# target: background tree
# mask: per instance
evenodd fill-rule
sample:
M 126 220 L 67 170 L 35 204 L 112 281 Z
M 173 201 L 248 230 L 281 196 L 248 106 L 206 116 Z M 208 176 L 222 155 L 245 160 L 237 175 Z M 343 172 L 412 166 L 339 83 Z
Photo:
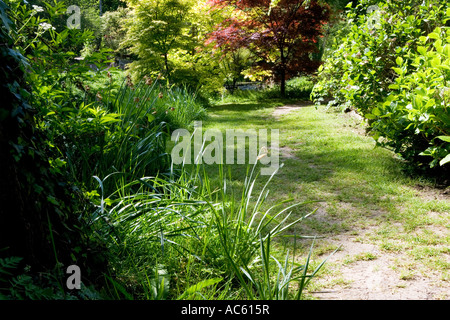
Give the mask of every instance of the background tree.
M 259 60 L 254 67 L 254 71 L 269 70 L 273 78 L 280 83 L 281 96 L 285 95 L 286 80 L 291 76 L 316 71 L 321 62 L 314 59 L 311 54 L 318 51 L 318 41 L 322 33 L 322 28 L 328 20 L 330 12 L 328 4 L 320 4 L 316 1 L 288 0 L 273 1 L 267 0 L 211 0 L 210 4 L 217 9 L 228 7 L 233 7 L 233 16 L 217 25 L 215 30 L 211 34 L 207 42 L 214 42 L 216 48 L 226 51 L 233 51 L 243 47 L 248 48 Z
M 169 58 L 169 54 L 174 50 L 183 48 L 183 37 L 189 26 L 186 20 L 189 10 L 189 6 L 180 0 L 150 0 L 140 1 L 130 0 L 127 5 L 132 9 L 131 13 L 132 17 L 127 21 L 127 38 L 123 44 L 129 45 L 131 52 L 137 55 L 139 60 L 133 63 L 131 67 L 135 71 L 142 75 L 148 74 L 157 71 L 162 73 L 169 79 L 172 68 Z
M 160 74 L 170 83 L 210 92 L 223 85 L 223 76 L 219 67 L 219 60 L 216 54 L 204 46 L 206 36 L 217 22 L 218 17 L 210 14 L 206 1 L 180 0 L 157 0 L 135 1 L 129 0 L 128 6 L 131 10 L 126 22 L 126 37 L 120 46 L 129 48 L 129 52 L 136 56 L 136 60 L 130 64 L 130 70 L 135 81 L 146 75 L 156 75 Z
M 225 77 L 225 83 L 228 89 L 232 92 L 236 89 L 236 85 L 238 81 L 244 80 L 244 71 L 251 67 L 253 63 L 253 56 L 249 50 L 245 48 L 240 48 L 228 53 L 222 57 L 220 65 L 222 71 Z
M 122 27 L 129 13 L 129 9 L 121 7 L 117 9 L 118 10 L 105 12 L 102 17 L 103 43 L 105 47 L 112 49 L 117 57 L 122 58 L 126 56 L 127 52 L 127 48 L 122 47 L 120 44 L 124 40 L 126 35 L 126 30 Z

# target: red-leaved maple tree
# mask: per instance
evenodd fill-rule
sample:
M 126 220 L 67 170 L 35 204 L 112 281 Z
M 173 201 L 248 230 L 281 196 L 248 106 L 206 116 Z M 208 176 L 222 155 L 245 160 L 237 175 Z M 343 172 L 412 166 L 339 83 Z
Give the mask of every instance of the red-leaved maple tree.
M 233 15 L 216 26 L 214 31 L 209 36 L 207 43 L 214 43 L 215 48 L 228 52 L 244 47 L 249 49 L 258 59 L 256 68 L 271 71 L 275 81 L 280 81 L 281 96 L 285 96 L 285 87 L 287 79 L 300 73 L 308 73 L 316 71 L 321 62 L 312 58 L 312 54 L 318 50 L 318 41 L 322 33 L 323 26 L 327 23 L 330 15 L 329 7 L 312 0 L 210 0 L 209 4 L 214 8 L 219 9 L 226 7 L 232 8 Z

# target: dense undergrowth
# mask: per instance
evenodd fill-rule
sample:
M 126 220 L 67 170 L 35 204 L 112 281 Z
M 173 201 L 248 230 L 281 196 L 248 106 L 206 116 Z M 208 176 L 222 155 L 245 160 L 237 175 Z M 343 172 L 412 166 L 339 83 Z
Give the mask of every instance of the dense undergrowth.
M 5 146 L 5 155 L 12 146 L 19 154 L 4 163 L 14 170 L 21 165 L 21 157 L 41 158 L 41 167 L 28 167 L 28 176 L 17 177 L 18 189 L 11 192 L 24 192 L 28 183 L 47 205 L 54 212 L 37 220 L 11 221 L 0 248 L 1 298 L 14 299 L 276 299 L 300 298 L 312 275 L 307 265 L 291 261 L 288 252 L 281 262 L 274 257 L 270 241 L 291 225 L 301 221 L 305 216 L 289 221 L 286 209 L 276 212 L 274 207 L 267 211 L 259 210 L 267 195 L 264 190 L 258 195 L 254 195 L 255 169 L 250 167 L 242 190 L 240 203 L 231 197 L 227 179 L 221 166 L 222 187 L 212 189 L 208 177 L 200 165 L 190 169 L 172 166 L 166 143 L 176 128 L 191 128 L 193 121 L 205 119 L 206 114 L 204 101 L 190 87 L 170 86 L 158 77 L 145 76 L 137 83 L 122 71 L 110 67 L 111 50 L 84 52 L 83 59 L 73 60 L 82 43 L 91 41 L 92 33 L 75 29 L 55 30 L 66 8 L 60 3 L 46 4 L 46 17 L 36 15 L 45 8 L 12 1 L 10 9 L 1 1 L 2 32 L 12 48 L 1 52 L 18 65 L 13 67 L 22 72 L 21 86 L 17 84 L 3 87 L 28 108 L 18 112 L 13 103 L 7 103 L 11 110 L 2 108 L 2 120 L 17 119 L 20 126 L 27 125 L 33 136 L 11 136 Z M 43 244 L 32 252 L 12 250 L 14 239 L 7 236 L 31 222 Z M 77 264 L 83 272 L 81 290 L 69 290 L 65 284 L 67 266 Z M 38 240 L 32 233 L 25 241 L 25 246 Z M 41 255 L 49 256 L 46 264 L 41 263 Z M 13 217 L 15 212 L 6 210 L 5 215 Z M 25 180 L 34 175 L 42 180 Z M 29 214 L 42 209 L 36 206 Z M 53 193 L 51 187 L 62 191 Z

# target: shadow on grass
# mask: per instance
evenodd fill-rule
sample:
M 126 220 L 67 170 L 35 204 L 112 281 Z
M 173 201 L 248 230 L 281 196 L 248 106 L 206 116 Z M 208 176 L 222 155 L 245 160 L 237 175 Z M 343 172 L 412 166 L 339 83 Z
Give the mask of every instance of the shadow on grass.
M 292 213 L 290 219 L 294 219 L 316 210 L 315 213 L 300 223 L 288 229 L 285 236 L 277 239 L 277 245 L 291 249 L 296 236 L 318 236 L 324 239 L 319 248 L 320 255 L 330 252 L 336 248 L 328 244 L 327 240 L 339 235 L 350 234 L 363 236 L 368 227 L 380 227 L 380 231 L 392 225 L 398 226 L 399 232 L 413 231 L 430 223 L 428 212 L 444 217 L 443 213 L 449 212 L 449 203 L 443 197 L 434 199 L 437 195 L 436 190 L 430 190 L 428 195 L 416 190 L 419 182 L 429 185 L 426 181 L 412 177 L 404 173 L 404 163 L 388 150 L 376 147 L 373 139 L 364 135 L 363 130 L 346 117 L 307 106 L 277 117 L 272 117 L 276 106 L 295 104 L 291 103 L 271 103 L 263 102 L 223 104 L 210 109 L 211 115 L 205 126 L 222 130 L 228 128 L 245 130 L 263 128 L 280 129 L 280 163 L 285 164 L 268 185 L 270 192 L 261 210 L 263 212 L 275 204 L 283 203 L 273 212 L 278 212 L 292 204 L 307 201 L 315 202 L 289 209 Z M 231 175 L 227 185 L 227 193 L 232 191 L 236 202 L 240 201 L 247 170 L 247 165 L 225 165 L 225 171 Z M 224 183 L 219 178 L 217 166 L 209 165 L 205 169 L 215 188 L 219 188 Z M 307 254 L 311 240 L 301 238 L 296 244 L 299 254 Z M 256 198 L 269 177 L 260 176 L 253 187 Z M 448 220 L 443 219 L 436 227 L 444 229 Z
M 411 186 L 415 184 L 403 171 L 403 162 L 386 149 L 376 148 L 373 139 L 356 133 L 345 124 L 347 120 L 308 108 L 303 108 L 299 111 L 292 112 L 278 120 L 271 116 L 275 105 L 270 102 L 263 103 L 241 103 L 221 105 L 212 110 L 213 115 L 207 124 L 208 127 L 242 129 L 255 128 L 280 129 L 280 162 L 285 164 L 276 175 L 270 185 L 271 192 L 274 202 L 291 197 L 301 201 L 318 200 L 352 203 L 359 207 L 376 208 L 379 202 L 385 208 L 391 196 L 401 196 L 407 186 Z M 246 165 L 230 165 L 231 180 L 238 185 L 245 181 Z M 213 177 L 216 171 L 212 165 L 207 170 Z M 260 187 L 267 181 L 262 177 L 256 186 Z
M 265 100 L 239 101 L 219 103 L 210 107 L 209 110 L 214 111 L 252 111 L 261 109 L 272 108 L 279 106 L 298 103 L 299 99 L 263 99 Z
M 232 104 L 227 104 L 217 105 L 210 108 L 210 110 L 215 111 L 252 111 L 262 109 L 275 107 L 273 106 L 275 105 L 266 103 L 261 104 L 257 103 L 230 103 Z

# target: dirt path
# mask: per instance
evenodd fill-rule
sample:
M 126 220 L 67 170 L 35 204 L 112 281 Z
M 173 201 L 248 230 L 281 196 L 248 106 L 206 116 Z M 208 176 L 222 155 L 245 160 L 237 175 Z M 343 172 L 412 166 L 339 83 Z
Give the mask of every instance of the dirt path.
M 407 264 L 410 258 L 404 253 L 391 253 L 381 249 L 380 244 L 370 240 L 370 235 L 378 230 L 376 225 L 363 230 L 357 230 L 357 237 L 353 233 L 341 234 L 325 240 L 332 245 L 342 247 L 327 262 L 327 267 L 333 269 L 331 273 L 317 278 L 320 289 L 311 293 L 314 298 L 324 300 L 423 300 L 450 299 L 450 282 L 430 276 L 426 277 L 416 275 L 408 277 L 399 273 L 395 266 L 403 263 Z M 311 104 L 301 103 L 277 108 L 273 114 L 274 118 L 280 119 L 284 115 Z M 281 150 L 281 157 L 301 161 L 294 156 L 292 149 Z M 325 204 L 317 211 L 322 219 L 330 219 Z M 427 197 L 426 191 L 418 190 L 420 196 Z M 443 231 L 443 236 L 448 236 L 448 229 Z
M 401 275 L 396 272 L 392 267 L 400 260 L 407 261 L 407 257 L 402 253 L 389 254 L 384 251 L 379 249 L 379 246 L 365 242 L 365 238 L 358 235 L 358 242 L 356 238 L 348 235 L 340 235 L 331 241 L 337 245 L 341 245 L 342 250 L 338 251 L 329 259 L 329 263 L 339 268 L 340 280 L 340 284 L 336 285 L 326 286 L 326 282 L 332 282 L 336 279 L 326 278 L 318 280 L 325 284 L 326 289 L 317 292 L 313 292 L 313 296 L 322 300 L 429 300 L 448 299 L 450 287 L 448 286 L 443 287 L 440 283 L 429 278 L 416 276 L 409 278 L 402 279 Z M 350 263 L 346 263 L 347 259 L 360 255 L 369 255 L 375 258 L 364 261 L 358 261 Z
M 312 105 L 311 102 L 299 102 L 295 104 L 294 104 L 277 107 L 273 113 L 273 116 L 278 119 L 281 118 L 279 117 L 288 113 L 299 109 L 304 107 L 308 107 Z

